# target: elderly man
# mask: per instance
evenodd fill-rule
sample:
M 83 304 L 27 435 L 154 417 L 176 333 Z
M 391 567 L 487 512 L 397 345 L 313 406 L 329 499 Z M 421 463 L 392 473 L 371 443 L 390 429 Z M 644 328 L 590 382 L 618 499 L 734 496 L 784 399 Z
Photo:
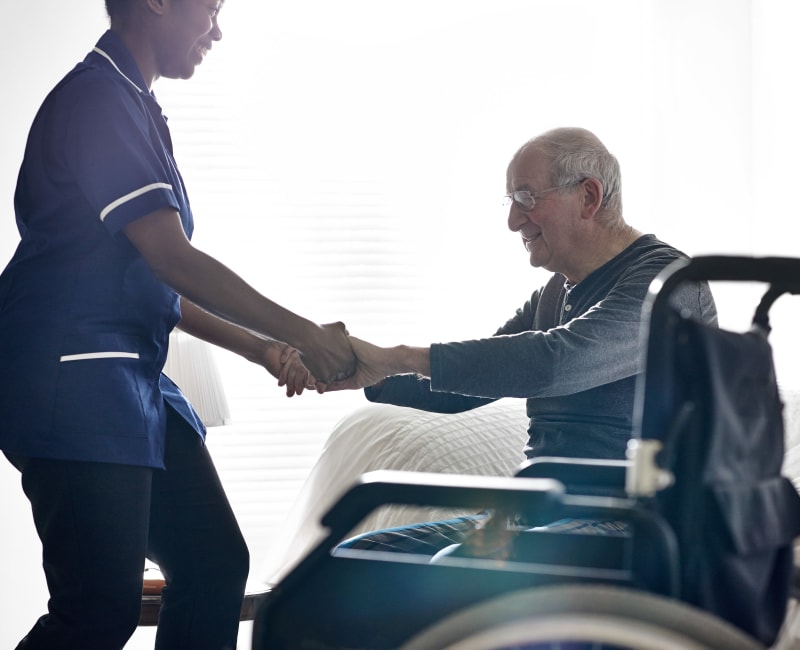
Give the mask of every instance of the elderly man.
M 401 346 L 383 348 L 352 338 L 359 363 L 357 376 L 334 387 L 366 386 L 369 400 L 443 412 L 461 412 L 503 397 L 525 397 L 530 418 L 528 456 L 557 455 L 577 457 L 622 458 L 631 432 L 635 376 L 638 370 L 641 309 L 651 281 L 667 265 L 684 254 L 649 234 L 645 235 L 627 224 L 622 215 L 619 163 L 596 136 L 581 128 L 560 128 L 545 133 L 524 144 L 512 158 L 507 171 L 508 228 L 519 233 L 532 265 L 552 271 L 554 275 L 490 338 L 417 347 Z M 707 284 L 692 284 L 680 289 L 675 296 L 676 305 L 702 321 L 715 322 L 717 310 Z
M 631 433 L 635 382 L 641 354 L 639 342 L 642 305 L 651 282 L 662 269 L 685 254 L 651 235 L 639 232 L 623 220 L 619 163 L 596 136 L 582 128 L 557 128 L 530 140 L 515 153 L 507 169 L 508 228 L 519 233 L 532 265 L 552 271 L 553 275 L 492 337 L 420 347 L 402 345 L 384 348 L 353 338 L 352 344 L 359 362 L 357 375 L 332 387 L 365 387 L 368 400 L 442 412 L 458 412 L 480 406 L 502 397 L 526 397 L 529 422 L 526 456 L 622 458 Z M 421 538 L 430 553 L 458 537 L 449 523 L 440 539 L 441 526 L 425 526 L 426 530 L 380 538 L 379 546 L 427 551 L 416 546 Z M 683 286 L 673 295 L 676 306 L 702 321 L 715 322 L 717 313 L 708 285 L 702 283 Z M 373 547 L 374 534 L 359 542 Z

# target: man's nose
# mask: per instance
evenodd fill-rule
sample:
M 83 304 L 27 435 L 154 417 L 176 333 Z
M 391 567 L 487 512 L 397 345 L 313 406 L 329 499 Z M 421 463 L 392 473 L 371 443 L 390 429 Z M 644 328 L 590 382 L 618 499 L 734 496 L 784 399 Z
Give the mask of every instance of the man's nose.
M 507 220 L 508 228 L 513 232 L 518 232 L 527 219 L 527 216 L 513 204 L 509 207 L 509 212 Z

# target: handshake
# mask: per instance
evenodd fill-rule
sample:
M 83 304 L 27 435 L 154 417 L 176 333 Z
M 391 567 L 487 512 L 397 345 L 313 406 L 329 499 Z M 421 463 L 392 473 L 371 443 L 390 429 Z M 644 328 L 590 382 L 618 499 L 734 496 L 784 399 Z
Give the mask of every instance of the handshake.
M 378 383 L 387 377 L 398 374 L 415 373 L 428 376 L 430 372 L 429 361 L 429 348 L 417 348 L 404 345 L 389 347 L 381 347 L 349 335 L 343 323 L 338 322 L 321 326 L 308 337 L 302 351 L 290 345 L 276 341 L 270 346 L 264 366 L 278 379 L 278 385 L 286 387 L 287 396 L 301 395 L 305 389 L 313 389 L 320 393 L 339 390 L 364 388 Z

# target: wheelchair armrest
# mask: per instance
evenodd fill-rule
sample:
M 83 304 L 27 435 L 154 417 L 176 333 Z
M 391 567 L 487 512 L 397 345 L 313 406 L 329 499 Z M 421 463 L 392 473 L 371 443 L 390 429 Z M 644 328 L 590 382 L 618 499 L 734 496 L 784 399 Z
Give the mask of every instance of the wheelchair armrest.
M 563 483 L 569 494 L 586 494 L 620 496 L 624 494 L 626 472 L 631 463 L 626 460 L 609 460 L 563 457 L 538 457 L 525 462 L 516 473 L 516 477 L 555 479 Z
M 500 507 L 525 512 L 547 512 L 558 506 L 565 491 L 561 483 L 554 479 L 472 476 L 400 471 L 380 470 L 363 474 L 359 479 L 328 511 L 321 519 L 322 524 L 331 530 L 331 535 L 345 534 L 354 528 L 362 519 L 379 506 L 395 504 L 460 508 L 489 509 Z

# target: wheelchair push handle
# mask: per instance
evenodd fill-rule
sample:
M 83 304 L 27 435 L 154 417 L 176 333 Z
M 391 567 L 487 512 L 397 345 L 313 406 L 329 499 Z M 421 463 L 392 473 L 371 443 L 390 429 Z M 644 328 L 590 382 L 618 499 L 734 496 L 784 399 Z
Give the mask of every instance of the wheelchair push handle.
M 690 259 L 680 259 L 671 263 L 656 276 L 650 285 L 644 305 L 644 315 L 649 316 L 654 312 L 660 313 L 668 303 L 668 299 L 673 290 L 683 282 L 698 281 L 742 281 L 768 283 L 781 293 L 800 294 L 800 258 L 727 256 L 698 256 Z

